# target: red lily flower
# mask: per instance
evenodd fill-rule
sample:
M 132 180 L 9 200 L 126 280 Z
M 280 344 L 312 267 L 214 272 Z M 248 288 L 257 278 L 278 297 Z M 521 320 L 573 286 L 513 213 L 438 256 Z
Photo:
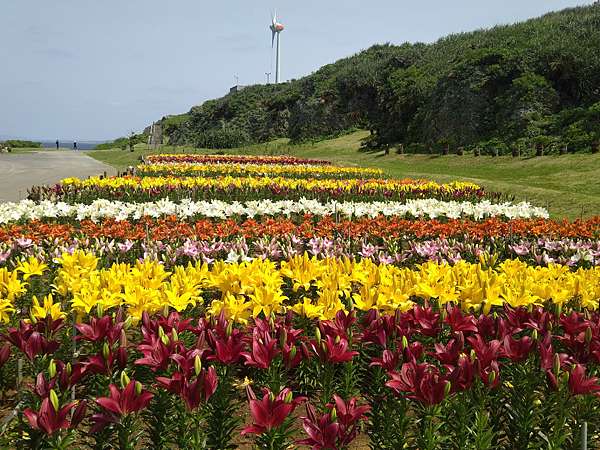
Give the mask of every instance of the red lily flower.
M 340 397 L 334 394 L 334 405 L 328 403 L 328 407 L 335 407 L 337 419 L 339 425 L 338 434 L 338 446 L 343 447 L 348 446 L 355 438 L 358 433 L 358 428 L 361 421 L 366 419 L 365 414 L 371 410 L 371 407 L 367 405 L 357 406 L 357 400 L 353 397 L 346 402 Z
M 44 336 L 46 332 L 51 335 L 62 327 L 62 320 L 52 321 L 49 315 L 46 320 L 37 322 L 35 325 L 21 321 L 18 328 L 13 327 L 9 328 L 7 334 L 2 336 L 8 341 L 20 350 L 27 356 L 29 360 L 33 360 L 36 356 L 52 354 L 60 347 L 59 341 L 49 340 Z
M 259 401 L 249 385 L 247 391 L 253 423 L 242 430 L 241 434 L 257 434 L 259 435 L 281 426 L 299 404 L 305 401 L 305 397 L 292 398 L 292 391 L 288 388 L 284 388 L 276 397 L 269 389 L 263 388 L 263 398 Z
M 447 305 L 447 315 L 444 321 L 449 324 L 453 332 L 478 332 L 477 323 L 475 319 L 472 315 L 463 315 L 460 308 L 455 306 Z
M 206 370 L 202 369 L 200 373 L 195 377 L 194 381 L 190 381 L 182 372 L 175 372 L 171 378 L 163 377 L 157 377 L 156 381 L 163 386 L 170 392 L 174 393 L 180 396 L 184 401 L 188 410 L 194 410 L 203 402 L 205 402 L 213 395 L 217 388 L 218 380 L 215 369 L 211 366 Z
M 332 419 L 331 413 L 324 414 L 318 418 L 314 407 L 310 404 L 306 405 L 307 416 L 301 417 L 303 423 L 303 427 L 309 438 L 297 441 L 298 444 L 311 446 L 313 450 L 338 450 L 337 439 L 340 425 L 336 421 Z
M 428 306 L 425 307 L 417 306 L 412 310 L 413 318 L 417 330 L 424 335 L 427 336 L 433 337 L 437 336 L 440 330 L 440 324 L 439 322 L 440 314 L 433 311 L 432 307 Z
M 381 367 L 388 372 L 396 370 L 401 360 L 401 354 L 397 352 L 393 352 L 387 349 L 385 349 L 382 354 L 382 358 L 373 358 L 369 366 L 377 366 Z
M 210 330 L 208 334 L 208 340 L 213 348 L 214 355 L 209 356 L 207 360 L 217 360 L 223 364 L 228 365 L 236 364 L 242 356 L 242 351 L 244 347 L 244 336 L 241 331 L 234 328 L 229 336 L 219 333 L 215 330 Z
M 270 365 L 273 359 L 279 354 L 279 350 L 277 347 L 277 341 L 271 337 L 269 333 L 260 333 L 256 328 L 253 333 L 252 346 L 252 352 L 244 352 L 240 354 L 246 359 L 245 364 L 251 366 L 263 369 L 267 369 Z
M 80 340 L 85 340 L 91 342 L 97 343 L 102 341 L 106 338 L 111 346 L 115 344 L 119 339 L 124 325 L 124 321 L 115 321 L 113 324 L 113 317 L 106 315 L 100 318 L 91 317 L 89 324 L 82 323 L 75 325 L 80 335 L 77 335 L 75 339 Z
M 147 407 L 153 396 L 153 394 L 141 388 L 141 384 L 137 384 L 135 380 L 131 379 L 126 387 L 121 391 L 118 387 L 113 384 L 109 385 L 110 396 L 98 398 L 96 402 L 105 410 L 92 416 L 92 421 L 95 422 L 90 431 L 92 433 L 101 430 L 111 423 L 118 423 L 121 417 L 133 413 L 137 412 Z
M 314 353 L 318 355 L 321 360 L 325 362 L 335 363 L 339 363 L 351 361 L 353 357 L 359 354 L 357 351 L 348 351 L 349 343 L 347 339 L 338 335 L 335 339 L 332 335 L 327 335 L 326 339 L 322 339 L 319 344 L 315 339 L 310 342 L 311 347 Z
M 456 334 L 456 338 L 451 339 L 445 346 L 443 343 L 434 343 L 435 352 L 430 354 L 435 358 L 443 364 L 454 365 L 457 361 L 464 348 L 464 337 L 461 331 Z
M 470 388 L 473 382 L 476 368 L 474 362 L 466 355 L 462 354 L 458 358 L 457 364 L 453 367 L 449 365 L 445 366 L 449 372 L 448 379 L 451 381 L 452 391 L 457 392 L 466 390 Z
M 389 373 L 391 380 L 386 383 L 386 386 L 390 387 L 397 393 L 408 393 L 407 398 L 413 399 L 429 405 L 434 405 L 439 403 L 444 399 L 447 394 L 448 385 L 450 382 L 440 375 L 438 370 L 435 366 L 426 363 L 420 364 L 413 362 L 403 363 L 400 373 L 394 372 Z
M 484 368 L 488 367 L 492 362 L 497 360 L 501 355 L 501 342 L 497 340 L 493 340 L 489 342 L 485 341 L 480 334 L 473 336 L 469 336 L 467 339 L 475 353 L 478 361 L 481 367 Z
M 586 371 L 585 366 L 576 363 L 569 377 L 568 383 L 570 392 L 574 395 L 579 395 L 592 394 L 596 396 L 600 396 L 600 387 L 597 377 L 587 377 L 586 379 L 585 372 Z
M 478 332 L 482 337 L 489 338 L 496 336 L 496 321 L 491 315 L 485 314 L 481 314 L 477 320 L 477 326 Z
M 75 411 L 71 420 L 67 420 L 68 415 L 77 403 L 73 402 L 69 403 L 61 408 L 55 409 L 48 397 L 42 400 L 39 412 L 36 412 L 29 408 L 24 411 L 24 415 L 32 428 L 43 431 L 46 435 L 52 435 L 56 432 L 62 429 L 67 429 L 71 427 L 76 427 L 82 421 L 85 416 L 86 406 L 85 402 L 80 402 Z
M 144 365 L 150 367 L 153 372 L 166 370 L 171 361 L 171 356 L 185 350 L 184 349 L 183 345 L 179 340 L 175 341 L 172 337 L 167 334 L 165 334 L 166 339 L 162 339 L 157 335 L 147 335 L 151 342 L 138 345 L 138 350 L 145 356 L 135 361 L 135 365 Z
M 0 349 L 0 368 L 3 367 L 10 357 L 11 351 L 11 347 L 10 343 L 6 342 Z
M 558 354 L 559 369 L 564 369 L 572 364 L 572 358 L 568 355 L 564 353 L 556 354 L 554 351 L 552 343 L 552 336 L 548 333 L 545 338 L 539 344 L 538 349 L 540 357 L 540 365 L 546 374 L 550 384 L 553 389 L 558 389 L 557 373 L 555 373 L 556 367 L 554 367 L 557 356 Z
M 338 336 L 348 338 L 348 332 L 352 326 L 356 321 L 356 316 L 354 310 L 347 314 L 343 310 L 339 310 L 336 314 L 334 319 L 320 322 L 319 326 L 323 335 L 332 335 L 336 337 Z
M 530 336 L 525 336 L 520 339 L 514 339 L 510 336 L 504 336 L 503 345 L 504 354 L 513 361 L 516 362 L 526 360 L 535 342 Z

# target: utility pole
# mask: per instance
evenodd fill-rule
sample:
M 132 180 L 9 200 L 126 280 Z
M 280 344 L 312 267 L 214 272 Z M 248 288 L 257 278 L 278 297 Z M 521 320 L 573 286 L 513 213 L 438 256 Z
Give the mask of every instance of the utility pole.
M 268 84 L 270 84 L 270 78 L 271 72 L 265 72 L 267 83 Z

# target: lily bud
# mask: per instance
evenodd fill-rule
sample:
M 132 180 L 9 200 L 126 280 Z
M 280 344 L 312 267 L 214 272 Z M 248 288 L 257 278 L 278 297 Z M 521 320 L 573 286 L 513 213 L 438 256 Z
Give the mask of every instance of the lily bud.
M 54 359 L 51 359 L 49 363 L 49 367 L 48 370 L 50 379 L 54 378 L 56 375 L 56 370 L 57 372 L 56 365 Z
M 273 392 L 269 392 L 269 398 L 272 403 L 275 399 L 275 396 Z
M 233 321 L 229 321 L 229 322 L 226 329 L 226 336 L 228 337 L 232 335 L 233 329 Z
M 292 402 L 293 396 L 291 391 L 287 393 L 284 399 L 284 402 L 289 404 L 290 403 Z
M 129 384 L 130 380 L 125 370 L 124 369 L 121 373 L 120 380 L 121 385 L 123 389 Z
M 165 334 L 164 333 L 161 337 L 161 342 L 166 346 L 168 346 L 170 342 L 169 337 Z
M 320 343 L 322 336 L 321 338 L 321 333 L 319 328 L 317 327 L 315 331 L 315 336 L 317 344 L 318 343 Z
M 563 382 L 566 384 L 567 383 L 568 383 L 570 377 L 570 373 L 568 371 L 564 371 L 562 375 Z
M 110 353 L 110 349 L 108 343 L 105 341 L 102 348 L 102 354 L 105 360 L 108 360 Z
M 450 394 L 452 386 L 452 383 L 448 380 L 445 385 L 444 390 L 444 397 L 446 397 Z
M 178 339 L 178 334 L 175 328 L 172 328 L 172 336 L 173 342 L 176 342 L 180 339 Z
M 279 343 L 281 348 L 282 348 L 286 345 L 287 341 L 287 332 L 285 328 L 282 328 L 281 330 Z
M 127 343 L 128 343 L 126 334 L 124 329 L 121 330 L 120 341 L 120 346 L 123 347 L 127 347 Z
M 562 304 L 558 304 L 557 307 L 557 316 L 559 319 L 562 313 Z
M 558 376 L 560 372 L 561 368 L 561 364 L 560 357 L 558 353 L 555 353 L 553 359 L 553 372 L 555 376 Z
M 201 372 L 202 368 L 202 364 L 201 359 L 199 355 L 196 355 L 194 361 L 194 368 L 196 376 L 200 376 L 199 375 Z
M 70 362 L 68 362 L 65 367 L 65 371 L 68 377 L 69 376 L 72 374 L 72 366 Z
M 103 317 L 104 313 L 104 305 L 100 302 L 96 304 L 96 309 L 98 318 L 99 317 Z
M 50 401 L 56 412 L 58 412 L 60 406 L 58 397 L 54 389 L 50 389 L 49 396 Z
M 403 336 L 402 337 L 402 350 L 403 350 L 407 349 L 409 345 L 407 337 L 405 335 Z
M 272 331 L 275 327 L 274 316 L 272 313 L 269 318 L 269 324 Z
M 472 362 L 475 362 L 477 358 L 476 352 L 472 349 L 471 349 L 470 353 L 470 357 Z
M 135 391 L 137 396 L 141 395 L 143 386 L 142 386 L 141 382 L 137 381 L 135 383 Z
M 32 323 L 32 324 L 36 324 L 37 323 L 37 319 L 34 315 L 32 310 L 29 311 L 29 316 Z
M 338 336 L 340 335 L 336 336 L 335 341 L 336 344 L 339 344 L 341 340 L 340 336 Z
M 585 341 L 588 345 L 591 342 L 592 338 L 592 331 L 591 327 L 588 326 L 586 329 L 585 334 Z
M 334 421 L 337 419 L 337 414 L 336 409 L 337 408 L 333 407 L 331 413 L 331 420 Z
M 169 305 L 164 305 L 162 314 L 164 318 L 168 317 L 169 313 Z
M 489 385 L 493 385 L 496 379 L 496 373 L 495 371 L 491 371 L 488 376 L 488 383 Z
M 532 339 L 535 341 L 539 340 L 538 339 L 538 333 L 537 329 L 534 329 L 532 332 Z
M 297 353 L 297 349 L 296 346 L 292 346 L 292 347 L 289 353 L 290 360 L 293 360 L 295 357 Z
M 161 325 L 159 325 L 158 330 L 158 334 L 159 338 L 161 338 L 162 339 L 164 335 L 165 335 L 164 330 Z
M 533 304 L 531 303 L 527 305 L 527 309 L 529 314 L 531 314 L 533 311 Z

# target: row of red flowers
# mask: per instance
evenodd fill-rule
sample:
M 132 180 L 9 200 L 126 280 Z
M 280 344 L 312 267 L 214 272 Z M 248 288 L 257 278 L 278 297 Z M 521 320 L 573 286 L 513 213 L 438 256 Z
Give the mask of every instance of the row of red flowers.
M 0 353 L 4 385 L 14 382 L 17 358 L 28 360 L 27 374 L 37 381 L 19 394 L 25 421 L 12 424 L 10 438 L 25 445 L 64 447 L 65 442 L 99 448 L 108 445 L 129 449 L 141 444 L 153 448 L 225 448 L 242 443 L 240 435 L 251 435 L 260 448 L 286 448 L 294 442 L 318 449 L 346 448 L 362 430 L 366 432 L 372 448 L 463 448 L 472 441 L 490 438 L 495 445 L 481 448 L 524 448 L 529 444 L 570 448 L 578 442 L 577 427 L 585 420 L 596 437 L 600 422 L 595 412 L 600 391 L 597 375 L 600 365 L 600 313 L 571 311 L 567 314 L 538 307 L 529 310 L 506 307 L 487 315 L 466 314 L 451 306 L 441 310 L 426 305 L 393 315 L 338 313 L 334 320 L 316 323 L 296 316 L 260 319 L 245 327 L 238 327 L 223 318 L 184 318 L 176 313 L 152 318 L 145 314 L 137 327 L 119 315 L 91 318 L 89 322 L 75 324 L 75 337 L 61 319 L 21 323 L 2 335 L 5 342 Z M 244 378 L 249 412 L 239 414 L 242 394 L 234 389 Z M 298 419 L 293 410 L 304 402 L 307 414 Z M 92 435 L 84 433 L 80 423 L 91 425 Z M 300 438 L 297 423 L 305 430 L 306 437 Z
M 290 235 L 305 237 L 328 237 L 343 236 L 385 238 L 425 238 L 470 237 L 479 239 L 498 237 L 592 238 L 600 238 L 600 216 L 582 220 L 514 219 L 506 221 L 499 218 L 491 218 L 481 221 L 465 220 L 411 220 L 394 217 L 358 218 L 351 220 L 335 220 L 331 217 L 319 217 L 307 215 L 294 218 L 283 218 L 247 219 L 243 221 L 210 219 L 197 220 L 189 222 L 172 217 L 161 219 L 143 218 L 136 221 L 119 221 L 108 219 L 98 223 L 88 220 L 79 222 L 33 221 L 22 224 L 13 224 L 0 227 L 0 242 L 22 237 L 35 240 L 60 238 L 65 239 L 76 236 L 117 238 L 133 240 L 151 238 L 158 240 L 174 240 L 188 237 L 198 239 L 225 238 L 239 236 L 247 238 Z

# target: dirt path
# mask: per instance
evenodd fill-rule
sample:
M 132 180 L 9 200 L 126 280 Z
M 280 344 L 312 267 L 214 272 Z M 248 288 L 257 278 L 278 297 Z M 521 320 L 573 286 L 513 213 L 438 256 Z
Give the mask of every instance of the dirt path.
M 88 156 L 84 152 L 68 151 L 41 151 L 16 154 L 0 154 L 0 202 L 17 201 L 27 197 L 27 191 L 31 186 L 53 184 L 64 178 L 75 176 L 84 177 L 102 174 L 105 170 L 109 175 L 115 175 L 115 169 Z

